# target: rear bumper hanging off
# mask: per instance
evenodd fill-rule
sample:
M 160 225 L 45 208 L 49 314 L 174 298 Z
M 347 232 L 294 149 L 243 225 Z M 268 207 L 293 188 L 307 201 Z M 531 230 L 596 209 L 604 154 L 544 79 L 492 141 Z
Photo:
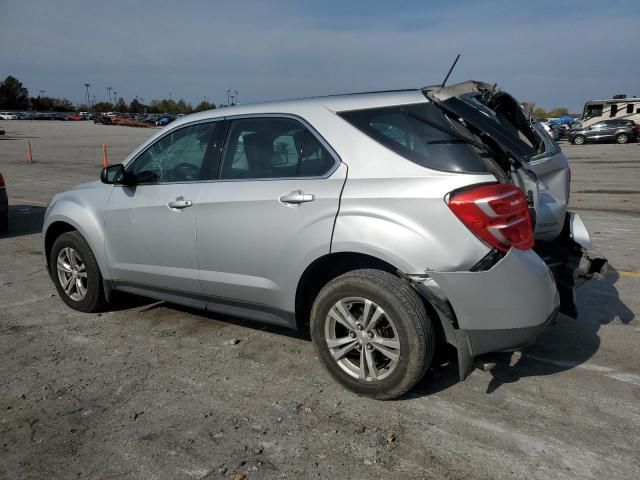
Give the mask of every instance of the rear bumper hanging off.
M 600 279 L 605 276 L 608 266 L 607 260 L 590 250 L 591 246 L 589 235 L 579 215 L 570 212 L 566 214 L 563 230 L 557 238 L 551 242 L 536 242 L 534 249 L 545 262 L 553 274 L 560 294 L 560 312 L 572 317 L 576 318 L 578 314 L 575 293 L 575 289 L 591 279 Z

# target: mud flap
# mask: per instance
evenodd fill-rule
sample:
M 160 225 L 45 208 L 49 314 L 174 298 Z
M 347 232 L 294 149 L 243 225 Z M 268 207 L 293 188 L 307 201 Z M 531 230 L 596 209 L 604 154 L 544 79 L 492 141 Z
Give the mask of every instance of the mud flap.
M 562 232 L 553 242 L 536 242 L 535 251 L 545 262 L 555 277 L 558 291 L 560 295 L 560 312 L 574 318 L 578 315 L 575 290 L 591 278 L 602 279 L 606 273 L 608 264 L 606 259 L 599 256 L 589 249 L 591 244 L 586 228 L 578 215 L 567 211 Z

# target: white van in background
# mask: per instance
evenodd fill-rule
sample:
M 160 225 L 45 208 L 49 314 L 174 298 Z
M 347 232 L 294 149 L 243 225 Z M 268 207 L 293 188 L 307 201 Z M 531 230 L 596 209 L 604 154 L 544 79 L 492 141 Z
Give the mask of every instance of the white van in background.
M 584 106 L 581 122 L 581 126 L 585 128 L 603 120 L 618 119 L 634 120 L 636 123 L 640 123 L 640 98 L 635 97 L 627 98 L 626 95 L 614 95 L 612 99 L 594 100 L 587 101 Z

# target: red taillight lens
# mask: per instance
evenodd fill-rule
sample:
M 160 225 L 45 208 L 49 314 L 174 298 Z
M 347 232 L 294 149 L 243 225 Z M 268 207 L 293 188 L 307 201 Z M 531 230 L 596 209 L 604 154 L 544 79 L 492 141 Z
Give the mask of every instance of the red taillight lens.
M 505 252 L 512 246 L 522 250 L 526 250 L 533 247 L 534 239 L 527 199 L 523 191 L 514 185 L 498 184 L 491 184 L 465 190 L 451 194 L 448 202 L 449 206 L 456 216 L 475 234 L 498 251 Z
M 5 183 L 4 178 L 2 174 L 0 174 L 0 187 L 5 187 Z

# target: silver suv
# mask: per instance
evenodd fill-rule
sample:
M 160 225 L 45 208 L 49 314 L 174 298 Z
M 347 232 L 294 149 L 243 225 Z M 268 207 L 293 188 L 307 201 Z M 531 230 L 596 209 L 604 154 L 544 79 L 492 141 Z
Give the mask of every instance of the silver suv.
M 120 291 L 292 328 L 309 328 L 317 353 L 330 373 L 343 385 L 360 394 L 387 400 L 403 394 L 424 376 L 438 347 L 446 342 L 457 347 L 461 379 L 471 371 L 474 357 L 488 352 L 521 348 L 531 343 L 559 310 L 560 297 L 553 274 L 534 249 L 534 228 L 544 240 L 563 238 L 584 255 L 572 238 L 588 239 L 576 216 L 565 222 L 566 191 L 561 212 L 542 209 L 540 183 L 531 167 L 538 152 L 537 140 L 523 140 L 503 122 L 504 112 L 489 101 L 492 95 L 429 88 L 412 90 L 355 94 L 243 106 L 198 113 L 174 122 L 134 151 L 123 163 L 103 169 L 100 181 L 86 183 L 52 198 L 44 223 L 44 250 L 48 268 L 61 298 L 74 309 L 90 313 L 104 307 Z M 536 226 L 543 214 L 548 220 L 547 230 Z M 563 193 L 569 181 L 556 172 Z M 582 273 L 589 276 L 595 269 L 581 263 Z

